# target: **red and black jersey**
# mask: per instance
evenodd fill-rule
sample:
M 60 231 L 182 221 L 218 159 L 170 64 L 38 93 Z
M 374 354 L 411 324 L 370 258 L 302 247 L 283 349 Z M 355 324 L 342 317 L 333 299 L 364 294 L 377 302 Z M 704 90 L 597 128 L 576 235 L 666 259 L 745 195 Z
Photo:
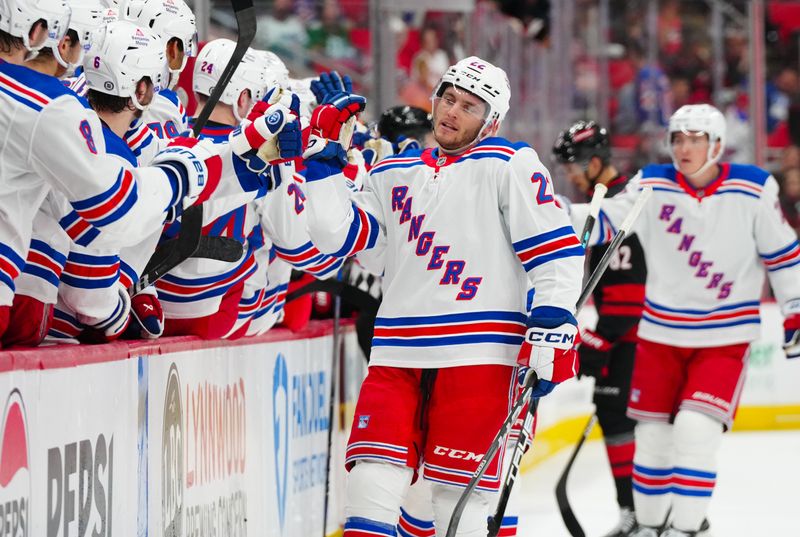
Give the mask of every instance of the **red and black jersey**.
M 592 294 L 599 317 L 595 331 L 607 340 L 613 343 L 623 339 L 628 341 L 635 340 L 637 326 L 642 315 L 647 271 L 643 249 L 637 235 L 631 235 L 622 242 Z M 609 244 L 592 246 L 589 258 L 589 271 L 594 271 L 607 249 Z M 622 176 L 618 176 L 606 185 L 609 190 L 607 196 L 611 197 L 624 189 L 628 179 Z

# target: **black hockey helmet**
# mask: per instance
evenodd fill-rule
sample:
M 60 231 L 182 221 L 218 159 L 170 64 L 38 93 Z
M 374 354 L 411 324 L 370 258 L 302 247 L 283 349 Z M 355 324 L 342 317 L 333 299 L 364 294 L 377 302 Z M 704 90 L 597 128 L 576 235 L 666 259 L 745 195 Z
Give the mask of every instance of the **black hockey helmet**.
M 594 156 L 600 158 L 605 166 L 610 158 L 610 148 L 608 132 L 605 128 L 593 121 L 579 120 L 566 130 L 560 133 L 553 147 L 553 153 L 558 161 L 563 164 L 574 163 L 585 165 Z
M 377 129 L 380 135 L 393 143 L 397 143 L 399 136 L 421 140 L 432 130 L 432 123 L 431 116 L 423 109 L 411 106 L 403 105 L 390 108 L 383 112 L 377 124 Z

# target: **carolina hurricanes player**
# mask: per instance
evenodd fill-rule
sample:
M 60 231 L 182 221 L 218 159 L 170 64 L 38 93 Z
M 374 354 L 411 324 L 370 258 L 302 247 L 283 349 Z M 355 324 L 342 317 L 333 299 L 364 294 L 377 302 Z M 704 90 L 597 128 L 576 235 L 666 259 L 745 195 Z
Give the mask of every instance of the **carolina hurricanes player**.
M 309 228 L 315 244 L 323 251 L 345 256 L 373 246 L 381 235 L 386 239 L 385 295 L 378 314 L 368 376 L 362 386 L 346 455 L 348 470 L 345 535 L 395 535 L 401 503 L 421 464 L 431 484 L 436 527 L 443 533 L 462 490 L 507 413 L 517 384 L 515 365 L 521 365 L 520 381 L 535 372 L 539 379 L 534 396 L 545 396 L 560 382 L 575 375 L 577 367 L 573 345 L 578 329 L 573 313 L 582 275 L 583 251 L 565 212 L 554 203 L 549 173 L 529 146 L 494 137 L 508 109 L 510 93 L 506 72 L 479 58 L 470 57 L 449 68 L 433 95 L 434 136 L 439 147 L 386 159 L 372 169 L 363 191 L 347 197 L 337 188 L 356 113 L 364 107 L 362 97 L 343 93 L 326 100 L 314 112 L 306 157 L 306 188 Z M 488 516 L 500 481 L 500 460 L 495 459 L 467 503 L 457 536 L 486 536 Z M 528 287 L 537 287 L 531 316 L 525 314 Z
M 80 216 L 103 231 L 101 241 L 122 246 L 137 242 L 161 225 L 168 211 L 182 208 L 195 200 L 207 185 L 216 182 L 215 174 L 210 172 L 205 161 L 216 157 L 204 147 L 171 150 L 158 157 L 152 167 L 128 171 L 106 153 L 99 119 L 80 99 L 54 76 L 33 71 L 23 65 L 26 56 L 39 51 L 50 40 L 62 42 L 69 23 L 70 9 L 66 3 L 56 0 L 1 0 L 0 5 L 0 131 L 18 133 L 15 137 L 5 137 L 0 147 L 5 161 L 0 173 L 5 199 L 0 201 L 9 215 L 0 226 L 0 252 L 3 258 L 0 264 L 0 332 L 5 330 L 14 291 L 14 281 L 22 268 L 30 240 L 33 209 L 38 208 L 50 188 L 61 190 Z
M 197 34 L 195 16 L 183 0 L 131 0 L 120 5 L 119 20 L 129 20 L 145 28 L 149 28 L 162 37 L 165 43 L 165 49 L 170 73 L 168 85 L 157 94 L 139 122 L 133 125 L 126 135 L 126 140 L 135 148 L 143 145 L 147 141 L 142 136 L 141 125 L 147 126 L 156 137 L 163 139 L 172 139 L 188 130 L 188 119 L 183 105 L 174 89 L 189 57 L 195 57 L 198 53 Z
M 632 482 L 635 421 L 626 416 L 627 403 L 637 341 L 637 326 L 642 313 L 646 272 L 643 249 L 636 234 L 623 241 L 593 293 L 599 319 L 594 329 L 583 327 L 581 331 L 581 344 L 578 350 L 581 374 L 596 377 L 593 398 L 616 488 L 616 497 L 620 510 L 620 523 L 605 537 L 624 537 L 634 530 L 635 522 Z M 624 190 L 628 178 L 621 175 L 610 161 L 609 137 L 607 130 L 594 122 L 581 120 L 560 133 L 553 148 L 553 154 L 564 167 L 571 182 L 585 195 L 591 195 L 598 184 L 607 185 L 609 198 Z M 606 245 L 593 246 L 589 255 L 589 268 L 593 271 L 607 250 Z M 598 224 L 600 237 L 606 237 L 612 231 L 602 218 Z
M 649 274 L 627 415 L 637 420 L 633 483 L 638 537 L 681 537 L 697 535 L 705 518 L 717 478 L 717 456 L 723 432 L 731 426 L 744 382 L 748 344 L 759 335 L 759 303 L 765 270 L 785 317 L 785 352 L 789 358 L 800 356 L 800 249 L 796 235 L 784 219 L 778 201 L 778 184 L 768 172 L 751 165 L 718 163 L 725 147 L 725 117 L 711 105 L 686 105 L 675 112 L 668 123 L 673 164 L 645 166 L 631 182 L 625 194 L 605 201 L 601 216 L 615 226 L 623 220 L 639 188 L 653 186 L 654 195 L 638 219 L 635 230 L 644 247 Z M 573 222 L 578 222 L 586 213 L 586 208 L 573 206 Z M 662 529 L 671 510 L 669 528 Z

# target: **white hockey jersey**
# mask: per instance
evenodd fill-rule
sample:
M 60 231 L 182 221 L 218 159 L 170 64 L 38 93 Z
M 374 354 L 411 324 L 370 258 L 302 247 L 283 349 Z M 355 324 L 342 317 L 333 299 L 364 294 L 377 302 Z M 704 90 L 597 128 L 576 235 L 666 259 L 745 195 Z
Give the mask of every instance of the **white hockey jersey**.
M 595 242 L 607 242 L 627 214 L 639 190 L 644 186 L 651 186 L 655 192 L 635 223 L 635 231 L 644 247 L 648 272 L 645 307 L 638 333 L 642 339 L 682 347 L 707 347 L 749 342 L 759 336 L 759 304 L 766 270 L 778 301 L 784 308 L 792 299 L 800 299 L 800 245 L 794 232 L 784 219 L 778 200 L 778 184 L 769 173 L 754 166 L 722 163 L 720 176 L 702 190 L 695 190 L 671 164 L 646 166 L 632 180 L 625 191 L 604 202 L 593 236 Z M 588 211 L 586 205 L 572 205 L 573 225 L 581 225 Z
M 176 92 L 165 88 L 155 94 L 151 103 L 142 116 L 142 122 L 160 139 L 168 140 L 184 134 L 189 128 L 189 124 L 186 111 Z
M 484 364 L 514 365 L 526 326 L 526 295 L 531 283 L 536 287 L 534 307 L 549 306 L 573 311 L 579 294 L 583 268 L 583 251 L 566 214 L 554 201 L 549 173 L 534 150 L 522 142 L 514 144 L 502 138 L 488 138 L 458 156 L 439 155 L 437 150 L 409 153 L 386 159 L 373 168 L 362 192 L 349 197 L 336 187 L 341 178 L 319 162 L 310 162 L 305 185 L 310 236 L 320 250 L 342 257 L 376 245 L 381 234 L 386 237 L 384 295 L 375 324 L 371 364 L 428 368 Z
M 0 60 L 0 132 L 15 134 L 0 139 L 0 205 L 7 214 L 0 224 L 0 304 L 11 304 L 14 291 L 14 280 L 22 269 L 30 242 L 33 213 L 41 204 L 50 187 L 60 190 L 84 219 L 103 230 L 104 240 L 121 246 L 137 242 L 149 231 L 159 227 L 168 208 L 180 190 L 177 177 L 170 177 L 158 168 L 127 171 L 105 153 L 100 121 L 84 102 L 55 78 Z

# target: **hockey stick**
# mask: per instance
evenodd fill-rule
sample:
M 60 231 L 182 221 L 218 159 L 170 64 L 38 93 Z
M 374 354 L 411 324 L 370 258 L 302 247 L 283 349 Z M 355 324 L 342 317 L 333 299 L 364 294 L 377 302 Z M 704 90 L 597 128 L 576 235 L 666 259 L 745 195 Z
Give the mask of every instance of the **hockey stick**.
M 578 454 L 594 426 L 597 420 L 597 416 L 593 414 L 586 426 L 573 451 L 568 462 L 557 483 L 555 491 L 556 498 L 563 521 L 572 537 L 585 537 L 585 534 L 570 505 L 567 494 L 567 487 L 568 477 Z M 598 268 L 607 266 L 619 246 L 629 233 L 630 229 L 642 208 L 652 193 L 652 189 L 648 187 L 641 191 L 630 213 L 623 223 L 598 264 Z M 580 308 L 586 301 L 602 275 L 596 269 L 587 283 L 587 287 L 591 291 L 582 293 L 578 303 Z
M 129 293 L 133 296 L 160 278 L 195 253 L 200 245 L 202 234 L 203 206 L 201 204 L 192 206 L 185 210 L 181 218 L 181 229 L 174 247 L 166 249 L 159 249 L 151 258 L 138 281 L 129 289 Z M 237 37 L 235 49 L 211 95 L 193 125 L 192 136 L 196 137 L 205 125 L 221 96 L 255 36 L 256 30 L 256 17 L 252 0 L 231 0 L 237 24 Z M 212 246 L 207 252 L 216 252 Z
M 516 418 L 533 390 L 534 384 L 538 379 L 532 374 L 529 382 L 513 405 L 510 413 L 493 440 L 457 503 L 452 514 L 447 531 L 446 537 L 455 537 L 459 522 L 469 496 L 485 473 L 489 463 L 501 448 L 507 434 Z M 652 193 L 652 188 L 646 186 L 641 191 L 629 213 L 621 225 L 609 247 L 585 285 L 576 305 L 576 311 L 580 310 L 583 306 L 610 262 L 612 253 L 616 250 L 631 228 Z M 521 442 L 527 442 L 529 436 L 521 431 L 512 461 L 517 457 L 517 451 Z M 538 399 L 534 399 L 530 402 L 534 415 L 538 404 Z
M 596 414 L 593 414 L 587 424 L 583 429 L 583 433 L 573 451 L 563 472 L 559 478 L 555 491 L 557 502 L 561 515 L 562 519 L 570 534 L 574 537 L 585 537 L 583 530 L 573 511 L 569 502 L 566 490 L 568 476 L 576 458 L 583 445 L 591 432 L 597 420 Z M 590 207 L 590 214 L 587 218 L 582 239 L 584 246 L 588 245 L 588 241 L 596 218 L 599 213 L 600 201 L 598 201 L 595 209 L 595 196 L 593 197 Z M 597 188 L 595 188 L 595 195 L 597 195 Z M 594 207 L 594 219 L 592 213 Z
M 341 309 L 342 297 L 337 295 L 334 299 L 334 314 L 333 337 L 334 350 L 333 351 L 333 361 L 331 371 L 331 382 L 328 421 L 327 457 L 326 461 L 325 482 L 325 495 L 323 511 L 322 537 L 326 537 L 327 533 L 328 511 L 330 491 L 330 473 L 332 450 L 333 423 L 335 403 L 334 401 L 336 392 L 335 385 L 338 379 L 338 367 L 340 364 L 340 345 L 341 333 L 340 329 Z
M 501 492 L 495 513 L 489 520 L 488 531 L 488 537 L 496 537 L 499 533 L 513 486 L 519 471 L 521 460 L 531 436 L 530 432 L 535 416 L 535 405 L 530 405 L 520 433 L 520 438 L 516 444 Z M 595 222 L 598 216 L 602 202 L 608 190 L 602 183 L 595 186 L 589 207 L 589 213 L 580 236 L 581 245 L 585 248 L 588 244 Z
M 555 495 L 562 519 L 569 532 L 572 537 L 585 537 L 585 534 L 570 505 L 567 494 L 567 482 L 569 474 L 578 454 L 594 426 L 597 420 L 597 415 L 593 414 L 585 427 L 581 436 L 571 455 L 569 460 L 557 483 L 555 491 Z
M 587 247 L 593 228 L 599 213 L 602 202 L 608 190 L 604 184 L 596 184 L 589 207 L 589 214 L 586 220 L 580 237 L 581 245 L 585 248 Z

